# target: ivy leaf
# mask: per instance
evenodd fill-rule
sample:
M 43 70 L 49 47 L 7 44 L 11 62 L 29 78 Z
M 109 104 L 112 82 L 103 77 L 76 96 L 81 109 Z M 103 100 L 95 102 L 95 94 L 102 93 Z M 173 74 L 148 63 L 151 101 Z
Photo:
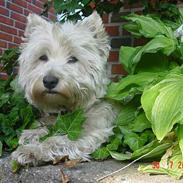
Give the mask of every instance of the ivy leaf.
M 63 134 L 67 134 L 68 138 L 71 140 L 77 140 L 81 134 L 82 128 L 82 126 L 86 118 L 82 109 L 79 109 L 71 113 L 61 116 L 60 114 L 57 118 L 55 126 L 53 128 L 53 132 L 51 132 L 56 134 L 59 133 Z

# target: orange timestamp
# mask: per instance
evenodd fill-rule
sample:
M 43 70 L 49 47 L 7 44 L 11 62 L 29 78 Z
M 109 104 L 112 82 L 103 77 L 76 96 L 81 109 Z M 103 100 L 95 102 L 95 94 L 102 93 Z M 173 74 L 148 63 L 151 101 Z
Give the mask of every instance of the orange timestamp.
M 169 167 L 167 168 L 171 168 L 170 169 L 174 167 L 175 166 L 177 167 L 175 168 L 182 169 L 183 169 L 183 161 L 181 161 L 174 163 L 174 161 L 169 161 Z M 152 164 L 152 168 L 155 169 L 159 169 L 160 167 L 160 162 L 158 161 L 153 161 Z

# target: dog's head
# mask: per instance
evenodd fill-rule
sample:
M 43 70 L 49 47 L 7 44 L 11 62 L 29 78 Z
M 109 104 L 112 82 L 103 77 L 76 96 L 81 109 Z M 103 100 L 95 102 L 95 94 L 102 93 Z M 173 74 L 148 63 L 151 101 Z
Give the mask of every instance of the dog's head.
M 108 80 L 106 76 L 106 63 L 109 51 L 108 37 L 107 36 L 100 17 L 95 11 L 93 14 L 83 20 L 76 23 L 68 22 L 63 24 L 46 22 L 47 21 L 37 15 L 33 14 L 29 14 L 27 25 L 24 36 L 25 36 L 24 41 L 21 46 L 21 54 L 19 58 L 20 67 L 19 74 L 19 82 L 21 86 L 25 91 L 25 95 L 29 102 L 41 109 L 48 112 L 57 112 L 64 107 L 71 109 L 80 106 L 86 108 L 93 103 L 96 99 L 105 96 L 106 87 Z

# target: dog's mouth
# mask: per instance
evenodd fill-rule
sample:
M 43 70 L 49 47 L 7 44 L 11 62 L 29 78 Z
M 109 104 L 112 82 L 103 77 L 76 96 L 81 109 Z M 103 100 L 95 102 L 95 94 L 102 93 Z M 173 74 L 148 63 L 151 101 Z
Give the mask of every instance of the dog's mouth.
M 43 94 L 54 94 L 52 95 L 56 94 L 60 94 L 56 91 L 51 90 L 47 90 L 43 92 L 45 93 Z
M 45 90 L 44 92 L 43 90 L 43 95 L 46 96 L 58 96 L 66 98 L 68 98 L 68 96 L 63 93 L 53 90 Z

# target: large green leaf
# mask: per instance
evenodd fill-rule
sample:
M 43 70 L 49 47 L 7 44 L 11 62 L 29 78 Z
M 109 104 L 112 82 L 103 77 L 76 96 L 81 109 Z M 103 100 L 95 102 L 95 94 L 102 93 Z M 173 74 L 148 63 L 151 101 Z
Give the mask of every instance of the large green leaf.
M 183 75 L 174 74 L 170 74 L 167 78 L 163 80 L 159 83 L 149 89 L 145 90 L 142 96 L 141 100 L 142 106 L 145 112 L 147 117 L 151 123 L 152 125 L 153 132 L 154 132 L 158 140 L 162 140 L 167 134 L 167 133 L 171 131 L 175 123 L 179 123 L 181 119 L 182 121 L 183 115 L 183 100 L 181 100 L 183 97 Z
M 178 139 L 180 149 L 182 153 L 183 156 L 183 124 L 178 124 L 178 126 L 176 132 Z
M 123 102 L 124 103 L 126 103 L 130 101 L 134 98 L 135 95 L 140 94 L 143 92 L 144 88 L 148 85 L 150 85 L 155 82 L 155 83 L 159 81 L 167 74 L 166 71 L 164 72 L 159 72 L 155 73 L 147 72 L 142 72 L 135 75 L 128 75 L 127 77 L 123 78 L 117 83 L 112 83 L 108 88 L 107 94 L 106 96 L 107 98 Z
M 113 151 L 109 151 L 110 155 L 115 159 L 121 161 L 128 160 L 132 160 L 136 159 L 140 157 L 143 157 L 140 159 L 149 159 L 158 158 L 170 147 L 172 143 L 167 141 L 167 142 L 160 143 L 156 140 L 155 140 L 138 149 L 132 153 L 126 153 L 126 154 L 118 152 Z
M 135 33 L 135 35 L 139 33 L 145 37 L 150 38 L 154 38 L 156 36 L 161 34 L 166 36 L 169 37 L 173 37 L 173 33 L 171 29 L 168 27 L 162 22 L 158 19 L 155 19 L 149 16 L 138 15 L 137 14 L 133 14 L 123 17 L 127 20 L 130 20 L 130 26 L 127 25 L 123 27 L 127 30 L 133 33 Z M 134 25 L 132 27 L 132 23 L 133 21 Z
M 136 65 L 140 62 L 142 55 L 146 53 L 155 53 L 159 51 L 166 55 L 170 55 L 176 48 L 176 46 L 177 42 L 174 39 L 168 38 L 162 35 L 160 36 L 161 35 L 157 36 L 153 39 L 143 46 L 134 48 L 122 46 L 120 49 L 120 60 L 123 65 L 124 65 L 126 70 L 130 73 L 134 73 Z M 147 61 L 148 63 L 148 60 Z

